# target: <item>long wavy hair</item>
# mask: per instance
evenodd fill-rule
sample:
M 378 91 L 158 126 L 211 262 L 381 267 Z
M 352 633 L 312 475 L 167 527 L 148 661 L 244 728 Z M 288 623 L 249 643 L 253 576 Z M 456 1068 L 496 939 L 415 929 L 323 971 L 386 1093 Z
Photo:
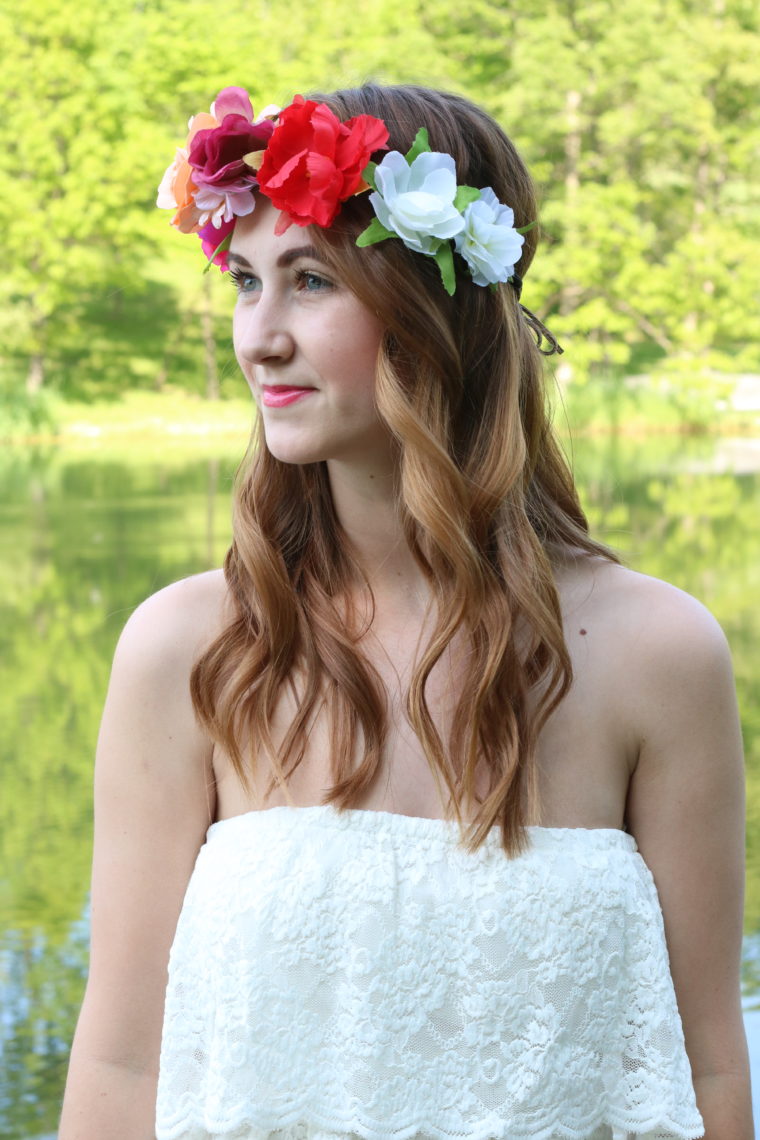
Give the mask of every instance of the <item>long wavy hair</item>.
M 545 400 L 543 361 L 512 286 L 479 287 L 462 271 L 453 298 L 444 291 L 435 262 L 392 239 L 360 250 L 354 240 L 372 217 L 366 194 L 350 199 L 329 231 L 315 227 L 309 236 L 329 265 L 386 327 L 376 372 L 376 408 L 395 439 L 398 457 L 397 500 L 406 540 L 431 589 L 436 620 L 429 642 L 419 651 L 406 695 L 406 714 L 437 780 L 445 785 L 467 849 L 474 851 L 497 823 L 507 855 L 524 848 L 526 822 L 541 818 L 536 793 L 535 752 L 540 728 L 571 686 L 572 675 L 551 563 L 557 554 L 614 556 L 591 538 L 568 467 L 552 433 Z M 190 685 L 197 715 L 246 783 L 254 741 L 257 763 L 270 761 L 270 788 L 283 787 L 305 754 L 309 728 L 323 706 L 329 718 L 333 783 L 323 800 L 341 810 L 357 805 L 379 772 L 388 725 L 386 694 L 379 675 L 358 645 L 363 629 L 351 600 L 359 584 L 371 594 L 335 517 L 325 462 L 292 466 L 269 453 L 259 419 L 236 486 L 232 543 L 223 566 L 235 613 L 229 625 L 195 664 Z M 344 120 L 363 112 L 383 119 L 390 130 L 389 148 L 407 151 L 419 127 L 426 126 L 432 148 L 454 156 L 459 184 L 492 188 L 499 200 L 512 206 L 518 228 L 537 219 L 533 183 L 513 144 L 490 116 L 462 97 L 420 87 L 371 85 L 315 96 Z M 456 635 L 469 647 L 468 669 L 454 700 L 450 732 L 442 740 L 425 698 L 428 678 Z M 271 723 L 285 687 L 297 681 L 297 712 L 283 739 L 275 744 Z M 524 278 L 535 253 L 537 230 L 528 231 L 518 269 Z M 487 771 L 488 794 L 476 793 L 476 772 Z

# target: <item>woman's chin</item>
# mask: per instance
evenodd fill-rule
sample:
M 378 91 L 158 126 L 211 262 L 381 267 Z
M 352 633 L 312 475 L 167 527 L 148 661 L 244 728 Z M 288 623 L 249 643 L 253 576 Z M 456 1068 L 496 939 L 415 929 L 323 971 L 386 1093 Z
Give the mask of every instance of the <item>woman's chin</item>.
M 294 465 L 305 465 L 320 462 L 326 458 L 323 450 L 304 441 L 283 440 L 266 436 L 266 446 L 272 456 L 281 462 Z

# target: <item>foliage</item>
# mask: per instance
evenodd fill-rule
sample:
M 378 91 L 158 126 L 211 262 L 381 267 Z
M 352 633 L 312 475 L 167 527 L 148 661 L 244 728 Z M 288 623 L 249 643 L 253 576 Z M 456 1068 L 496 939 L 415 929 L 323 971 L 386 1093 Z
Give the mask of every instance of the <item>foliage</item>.
M 149 200 L 144 189 L 163 141 L 161 125 L 150 119 L 129 59 L 142 34 L 138 12 L 108 0 L 82 7 L 75 21 L 55 0 L 37 0 L 22 6 L 4 0 L 0 13 L 0 36 L 5 47 L 2 84 L 6 112 L 2 121 L 2 144 L 6 159 L 3 216 L 5 271 L 0 282 L 0 335 L 10 362 L 27 361 L 30 389 L 40 388 L 46 373 L 70 351 L 87 355 L 86 308 L 95 298 L 114 292 L 128 296 L 142 292 L 140 261 L 147 249 L 145 215 Z
M 4 391 L 0 386 L 0 440 L 26 440 L 40 436 L 49 436 L 57 431 L 59 419 L 60 400 L 53 394 L 46 390 L 26 392 L 23 387 L 8 384 Z
M 0 1 L 0 36 L 6 48 L 0 88 L 8 110 L 0 125 L 6 179 L 0 214 L 5 238 L 5 272 L 0 283 L 0 375 L 12 386 L 49 387 L 80 397 L 174 384 L 216 394 L 219 357 L 222 395 L 237 383 L 229 349 L 228 316 L 231 298 L 218 281 L 202 283 L 196 244 L 178 236 L 153 206 L 155 187 L 190 114 L 205 107 L 220 87 L 237 83 L 250 88 L 257 106 L 318 87 L 357 82 L 369 75 L 437 84 L 462 90 L 494 111 L 519 144 L 542 187 L 545 243 L 527 282 L 526 298 L 566 344 L 561 376 L 647 371 L 687 410 L 714 400 L 710 373 L 758 370 L 754 346 L 760 333 L 757 281 L 759 191 L 749 175 L 760 151 L 760 109 L 755 94 L 755 62 L 760 54 L 760 14 L 747 0 L 640 0 L 635 13 L 594 0 L 475 0 L 458 8 L 443 1 L 304 0 L 294 21 L 264 1 L 211 6 L 209 0 L 160 0 L 150 5 L 123 6 L 115 0 L 82 0 L 75 20 L 53 0 Z
M 593 365 L 635 370 L 637 349 L 655 344 L 666 359 L 660 369 L 675 380 L 697 368 L 728 371 L 757 366 L 756 345 L 760 328 L 757 279 L 759 191 L 752 173 L 760 151 L 760 114 L 755 96 L 757 59 L 760 54 L 760 14 L 744 0 L 711 0 L 698 6 L 687 0 L 641 0 L 634 10 L 590 0 L 555 0 L 549 3 L 479 3 L 453 11 L 441 0 L 433 11 L 463 71 L 465 86 L 482 90 L 485 103 L 516 137 L 544 189 L 542 217 L 548 245 L 531 276 L 542 313 L 552 313 L 552 329 L 566 345 L 581 376 Z M 483 54 L 484 37 L 507 48 L 500 79 L 495 51 Z

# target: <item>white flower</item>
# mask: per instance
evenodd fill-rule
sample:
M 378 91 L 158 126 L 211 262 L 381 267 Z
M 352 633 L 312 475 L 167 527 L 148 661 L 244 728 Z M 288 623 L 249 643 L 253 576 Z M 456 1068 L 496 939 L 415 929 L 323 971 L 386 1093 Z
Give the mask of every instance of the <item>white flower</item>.
M 436 152 L 424 152 L 418 155 L 410 165 L 401 153 L 393 151 L 385 155 L 375 172 L 377 191 L 370 195 L 370 201 L 379 220 L 386 228 L 398 234 L 409 249 L 432 256 L 441 243 L 457 235 L 464 227 L 464 218 L 453 204 L 457 192 L 455 163 L 452 156 Z
M 253 122 L 258 123 L 267 118 L 276 118 L 279 114 L 282 108 L 278 105 L 274 104 L 268 104 L 263 108 L 255 118 Z
M 480 191 L 480 198 L 469 204 L 464 211 L 464 228 L 455 238 L 456 249 L 468 264 L 474 283 L 481 286 L 497 282 L 505 282 L 514 272 L 515 264 L 520 258 L 525 237 L 514 230 L 514 215 L 512 209 L 501 204 L 490 186 Z

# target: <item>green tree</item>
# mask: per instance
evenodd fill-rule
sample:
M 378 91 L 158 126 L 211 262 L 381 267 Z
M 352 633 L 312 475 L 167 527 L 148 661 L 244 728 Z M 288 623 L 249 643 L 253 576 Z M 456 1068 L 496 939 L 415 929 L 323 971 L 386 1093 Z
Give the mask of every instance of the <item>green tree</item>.
M 453 11 L 441 0 L 428 15 L 460 66 L 463 86 L 481 97 L 520 144 L 542 187 L 545 243 L 531 276 L 526 300 L 550 317 L 582 377 L 588 366 L 637 368 L 663 358 L 659 372 L 678 376 L 682 387 L 699 383 L 707 370 L 756 367 L 760 326 L 756 266 L 760 252 L 760 195 L 754 174 L 760 154 L 760 111 L 756 97 L 756 61 L 760 54 L 758 9 L 742 0 L 713 0 L 705 5 L 682 0 L 640 0 L 633 14 L 627 7 L 591 0 L 553 0 L 549 3 L 494 3 L 484 0 Z
M 126 9 L 114 0 L 82 5 L 75 18 L 55 0 L 32 0 L 21 6 L 4 0 L 0 9 L 0 36 L 5 48 L 0 91 L 7 111 L 0 126 L 5 161 L 2 218 L 6 270 L 0 282 L 0 335 L 7 361 L 25 363 L 27 390 L 35 392 L 68 356 L 88 354 L 87 318 L 92 305 L 111 293 L 116 308 L 125 295 L 141 291 L 140 260 L 146 249 L 147 180 L 160 148 L 161 125 L 145 116 L 144 95 L 135 84 L 129 61 L 142 34 L 139 9 Z

